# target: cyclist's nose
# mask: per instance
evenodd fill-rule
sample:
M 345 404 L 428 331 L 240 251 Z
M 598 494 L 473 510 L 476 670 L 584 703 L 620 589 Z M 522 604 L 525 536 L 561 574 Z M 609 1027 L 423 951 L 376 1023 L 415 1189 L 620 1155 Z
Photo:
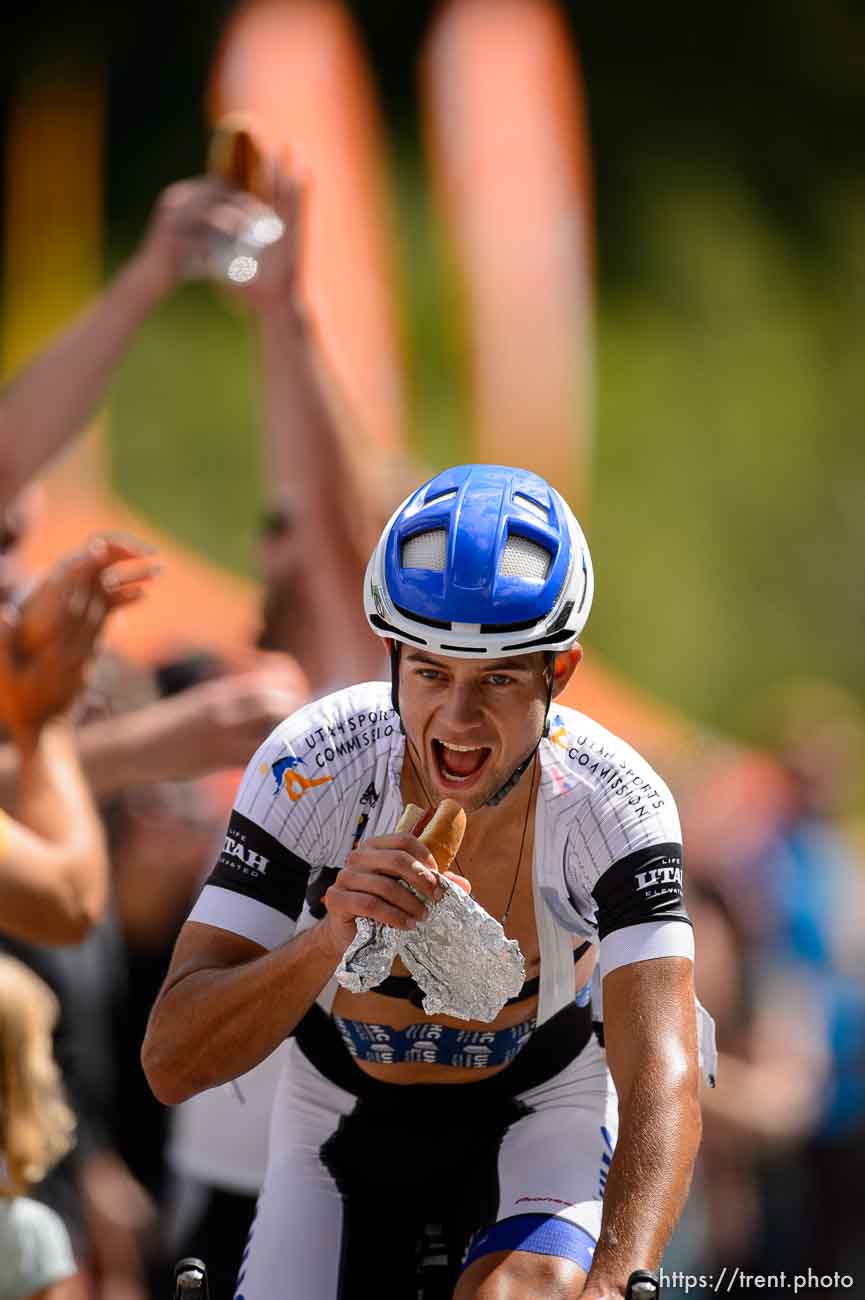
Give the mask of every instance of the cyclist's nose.
M 479 693 L 472 683 L 453 683 L 449 689 L 446 698 L 441 704 L 439 710 L 439 720 L 448 726 L 450 738 L 457 740 L 462 733 L 467 733 L 476 728 L 481 716 Z

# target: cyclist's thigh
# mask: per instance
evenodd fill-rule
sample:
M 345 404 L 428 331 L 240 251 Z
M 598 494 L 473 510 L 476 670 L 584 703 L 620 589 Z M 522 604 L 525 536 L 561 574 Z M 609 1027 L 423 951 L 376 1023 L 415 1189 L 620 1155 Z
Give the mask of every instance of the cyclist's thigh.
M 488 1250 L 517 1249 L 523 1232 L 534 1227 L 533 1223 L 512 1224 L 513 1233 L 494 1226 L 521 1216 L 554 1216 L 580 1228 L 569 1248 L 570 1258 L 583 1260 L 582 1242 L 589 1260 L 599 1234 L 604 1188 L 618 1130 L 618 1104 L 603 1052 L 593 1037 L 577 1058 L 558 1075 L 541 1086 L 520 1094 L 518 1099 L 531 1109 L 511 1126 L 502 1141 L 498 1158 L 499 1203 L 495 1221 L 479 1234 L 469 1253 L 469 1260 Z M 556 1233 L 545 1229 L 542 1234 L 555 1245 Z

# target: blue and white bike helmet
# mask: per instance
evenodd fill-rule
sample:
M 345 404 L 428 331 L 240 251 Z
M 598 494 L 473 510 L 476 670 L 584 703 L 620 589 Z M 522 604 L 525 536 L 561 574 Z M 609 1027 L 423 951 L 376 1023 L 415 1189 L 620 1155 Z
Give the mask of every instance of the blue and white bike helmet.
M 368 564 L 364 585 L 364 607 L 369 624 L 379 636 L 426 648 L 438 655 L 469 658 L 514 656 L 535 651 L 559 652 L 575 644 L 590 612 L 594 588 L 592 564 L 584 534 L 566 502 L 543 478 L 526 470 L 495 465 L 477 464 L 452 467 L 437 475 L 404 501 L 389 520 Z
M 391 517 L 368 564 L 363 588 L 366 617 L 377 635 L 391 639 L 391 675 L 393 706 L 399 716 L 399 643 L 421 646 L 438 655 L 462 658 L 495 658 L 544 651 L 548 717 L 553 689 L 552 662 L 556 653 L 574 646 L 590 612 L 594 586 L 591 559 L 581 528 L 564 499 L 538 475 L 522 469 L 483 464 L 458 466 L 442 472 L 410 496 Z M 528 770 L 540 742 L 541 737 L 487 803 L 497 805 Z M 542 736 L 549 730 L 546 718 Z

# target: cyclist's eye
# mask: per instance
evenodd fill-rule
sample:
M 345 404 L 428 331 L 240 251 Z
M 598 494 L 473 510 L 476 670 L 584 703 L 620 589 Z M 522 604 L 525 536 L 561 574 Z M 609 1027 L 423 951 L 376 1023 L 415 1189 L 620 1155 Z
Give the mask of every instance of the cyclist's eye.
M 502 686 L 506 686 L 512 683 L 514 679 L 508 675 L 502 674 L 492 674 L 486 679 L 490 684 L 497 687 Z

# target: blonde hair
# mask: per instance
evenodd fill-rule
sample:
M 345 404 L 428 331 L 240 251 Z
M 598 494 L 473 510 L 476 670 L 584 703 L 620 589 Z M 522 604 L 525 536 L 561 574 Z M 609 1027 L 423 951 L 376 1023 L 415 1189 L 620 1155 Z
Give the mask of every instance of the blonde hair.
M 0 1197 L 10 1198 L 24 1193 L 41 1179 L 72 1146 L 75 1121 L 64 1097 L 60 1076 L 52 1051 L 52 1033 L 60 1007 L 50 987 L 19 960 L 0 955 Z

